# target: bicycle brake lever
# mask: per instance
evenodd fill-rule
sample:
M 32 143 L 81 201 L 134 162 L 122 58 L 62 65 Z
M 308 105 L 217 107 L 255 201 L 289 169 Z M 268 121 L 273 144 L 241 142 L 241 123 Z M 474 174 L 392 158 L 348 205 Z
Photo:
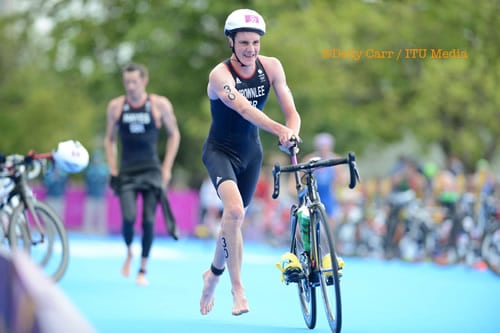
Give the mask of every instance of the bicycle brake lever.
M 280 180 L 280 168 L 279 164 L 275 164 L 272 172 L 273 176 L 274 183 L 274 187 L 272 197 L 274 199 L 278 198 L 279 194 Z
M 292 145 L 288 147 L 283 146 L 278 140 L 278 146 L 281 151 L 287 153 L 287 154 L 292 156 L 297 154 L 299 150 L 298 147 L 299 140 L 294 136 L 293 135 L 290 139 L 290 142 L 292 142 Z
M 348 160 L 350 175 L 350 179 L 349 188 L 352 189 L 355 187 L 357 182 L 360 182 L 360 178 L 359 173 L 356 166 L 355 155 L 353 152 L 349 152 L 348 155 Z

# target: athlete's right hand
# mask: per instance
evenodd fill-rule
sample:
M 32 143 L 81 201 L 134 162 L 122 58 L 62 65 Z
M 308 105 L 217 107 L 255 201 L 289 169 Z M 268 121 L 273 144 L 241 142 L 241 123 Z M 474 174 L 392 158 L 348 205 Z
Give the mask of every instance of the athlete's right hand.
M 299 148 L 297 147 L 297 143 L 301 141 L 300 137 L 296 134 L 292 134 L 285 142 L 285 144 L 282 143 L 280 139 L 278 145 L 281 151 L 285 152 L 285 153 L 289 154 L 291 153 L 290 149 L 293 147 L 294 150 L 295 148 L 295 154 L 299 153 Z
M 119 195 L 120 193 L 120 180 L 119 176 L 115 176 L 111 175 L 109 181 L 109 183 L 110 187 L 115 195 Z
M 287 127 L 285 127 L 283 131 L 280 133 L 278 137 L 280 146 L 282 146 L 287 149 L 295 145 L 296 145 L 297 142 L 301 142 L 301 140 L 298 134 L 297 134 L 291 129 Z

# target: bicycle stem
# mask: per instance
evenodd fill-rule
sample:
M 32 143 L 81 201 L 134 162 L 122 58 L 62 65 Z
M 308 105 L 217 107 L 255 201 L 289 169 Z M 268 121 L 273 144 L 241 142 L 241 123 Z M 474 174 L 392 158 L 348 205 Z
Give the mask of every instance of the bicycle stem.
M 296 165 L 298 164 L 297 155 L 297 149 L 295 149 L 297 145 L 297 143 L 296 139 L 294 140 L 295 144 L 289 148 L 289 150 L 291 165 Z M 294 172 L 294 174 L 295 180 L 297 193 L 300 193 L 302 187 L 301 185 L 299 172 L 298 170 Z

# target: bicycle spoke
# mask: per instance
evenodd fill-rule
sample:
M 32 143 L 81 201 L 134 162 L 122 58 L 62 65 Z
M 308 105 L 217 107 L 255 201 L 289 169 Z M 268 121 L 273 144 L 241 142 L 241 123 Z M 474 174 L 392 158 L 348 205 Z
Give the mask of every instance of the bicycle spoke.
M 330 230 L 325 212 L 322 208 L 317 208 L 313 213 L 312 218 L 312 222 L 315 226 L 316 234 L 316 246 L 317 260 L 321 290 L 323 298 L 327 319 L 332 332 L 339 333 L 341 329 L 341 324 L 342 316 L 340 291 L 339 268 Z
M 36 202 L 34 208 L 34 214 L 27 209 L 21 206 L 14 212 L 9 231 L 9 238 L 12 248 L 23 248 L 30 256 L 35 263 L 42 267 L 45 273 L 57 282 L 64 274 L 67 267 L 69 255 L 68 241 L 65 229 L 60 220 L 50 207 L 41 202 Z M 35 219 L 38 219 L 40 225 L 37 224 Z
M 305 250 L 299 225 L 295 229 L 295 233 L 293 237 L 292 246 L 293 247 L 292 252 L 296 255 L 300 262 L 304 273 L 297 285 L 301 308 L 304 320 L 308 328 L 312 329 L 315 327 L 317 315 L 316 310 L 316 290 L 311 284 L 309 280 L 310 263 L 308 254 Z

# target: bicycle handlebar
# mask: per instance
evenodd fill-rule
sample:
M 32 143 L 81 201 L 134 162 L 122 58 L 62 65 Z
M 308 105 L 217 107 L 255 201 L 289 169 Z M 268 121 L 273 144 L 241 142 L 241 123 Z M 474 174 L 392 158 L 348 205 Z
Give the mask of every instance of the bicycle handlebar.
M 275 199 L 279 196 L 280 184 L 279 177 L 281 172 L 288 173 L 302 171 L 312 171 L 319 168 L 328 167 L 344 164 L 348 164 L 350 176 L 349 188 L 353 189 L 360 180 L 359 172 L 356 165 L 355 155 L 353 152 L 349 152 L 346 158 L 337 158 L 324 160 L 318 159 L 311 159 L 310 161 L 302 163 L 296 163 L 296 157 L 297 143 L 295 140 L 295 144 L 288 148 L 288 152 L 291 156 L 292 165 L 280 166 L 279 164 L 275 164 L 273 169 L 274 187 L 272 198 Z
M 34 151 L 30 151 L 26 156 L 15 154 L 5 156 L 4 162 L 0 164 L 0 177 L 5 177 L 13 174 L 17 170 L 21 167 L 33 166 L 35 168 L 27 173 L 28 179 L 32 179 L 38 176 L 40 172 L 41 168 L 39 164 L 33 162 L 41 160 L 53 160 L 52 153 L 35 153 Z

